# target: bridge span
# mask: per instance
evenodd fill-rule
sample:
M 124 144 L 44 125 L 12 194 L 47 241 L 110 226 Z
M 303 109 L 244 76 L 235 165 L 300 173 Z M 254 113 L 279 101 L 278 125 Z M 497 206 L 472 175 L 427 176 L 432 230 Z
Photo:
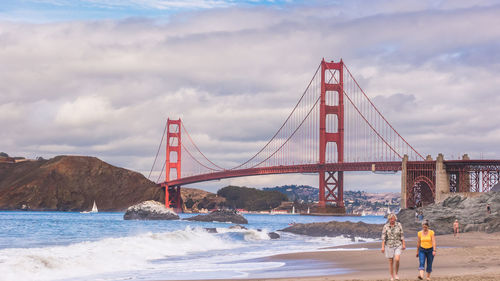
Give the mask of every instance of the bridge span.
M 373 171 L 396 172 L 401 170 L 401 162 L 362 162 L 358 163 L 330 163 L 322 165 L 318 164 L 291 165 L 285 166 L 281 165 L 261 168 L 253 168 L 234 170 L 228 170 L 205 174 L 185 177 L 169 181 L 167 185 L 180 186 L 195 183 L 229 178 L 250 176 L 279 174 L 302 173 L 317 173 L 323 170 L 332 171 Z
M 297 173 L 317 173 L 319 177 L 319 209 L 325 208 L 327 204 L 334 205 L 339 209 L 343 209 L 344 172 L 354 171 L 393 172 L 401 171 L 401 208 L 409 208 L 427 204 L 444 199 L 449 193 L 485 192 L 500 181 L 500 160 L 471 160 L 466 156 L 461 160 L 446 160 L 441 154 L 434 161 L 430 156 L 424 157 L 400 135 L 375 106 L 360 86 L 342 60 L 335 62 L 322 60 L 298 102 L 279 129 L 257 153 L 241 164 L 228 168 L 221 167 L 209 159 L 198 147 L 180 119 L 176 120 L 168 119 L 160 146 L 166 138 L 164 165 L 158 181 L 165 171 L 165 180 L 160 183 L 165 189 L 165 204 L 169 207 L 182 208 L 181 186 L 194 183 L 238 177 L 261 175 Z

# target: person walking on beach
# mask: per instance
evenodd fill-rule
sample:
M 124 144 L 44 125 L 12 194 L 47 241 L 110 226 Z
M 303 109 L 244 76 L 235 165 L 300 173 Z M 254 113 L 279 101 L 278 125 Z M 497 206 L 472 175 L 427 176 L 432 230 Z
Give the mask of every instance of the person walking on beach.
M 436 254 L 436 243 L 434 233 L 434 231 L 430 230 L 428 221 L 425 221 L 422 225 L 422 230 L 418 232 L 417 248 L 417 252 L 416 257 L 419 258 L 419 272 L 418 279 L 423 281 L 424 275 L 424 268 L 427 273 L 427 280 L 431 280 L 430 275 L 431 277 L 433 259 Z M 424 267 L 427 260 L 427 268 Z
M 457 237 L 458 239 L 459 233 L 459 223 L 457 219 L 456 219 L 454 223 L 453 224 L 454 237 Z
M 397 218 L 395 214 L 390 214 L 388 217 L 388 222 L 384 226 L 382 232 L 382 241 L 381 252 L 384 253 L 389 262 L 389 272 L 391 276 L 391 280 L 399 280 L 398 274 L 399 268 L 400 257 L 402 250 L 406 249 L 404 238 L 404 234 L 403 229 L 401 223 L 396 222 Z
M 487 214 L 491 214 L 491 208 L 490 204 L 487 204 Z

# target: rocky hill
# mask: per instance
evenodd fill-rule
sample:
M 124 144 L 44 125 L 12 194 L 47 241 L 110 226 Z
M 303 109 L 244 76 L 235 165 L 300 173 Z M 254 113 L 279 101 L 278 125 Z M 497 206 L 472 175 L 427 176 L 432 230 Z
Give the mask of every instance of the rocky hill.
M 235 186 L 227 186 L 217 191 L 217 195 L 226 199 L 225 206 L 232 209 L 245 209 L 251 211 L 267 211 L 274 208 L 278 207 L 282 202 L 287 200 L 287 196 L 277 191 L 261 190 L 254 188 L 243 187 Z
M 204 210 L 210 210 L 220 208 L 224 206 L 225 198 L 216 195 L 216 194 L 206 191 L 198 189 L 192 188 L 184 188 L 183 186 L 181 193 L 182 199 L 184 203 L 185 209 L 188 213 L 190 211 L 195 213 Z
M 130 206 L 146 200 L 164 201 L 164 192 L 154 183 L 145 178 L 142 174 L 110 165 L 94 157 L 72 156 L 60 156 L 47 160 L 28 161 L 16 163 L 0 163 L 0 209 L 7 210 L 21 209 L 32 210 L 45 210 L 74 211 L 89 210 L 95 200 L 100 211 L 122 211 Z

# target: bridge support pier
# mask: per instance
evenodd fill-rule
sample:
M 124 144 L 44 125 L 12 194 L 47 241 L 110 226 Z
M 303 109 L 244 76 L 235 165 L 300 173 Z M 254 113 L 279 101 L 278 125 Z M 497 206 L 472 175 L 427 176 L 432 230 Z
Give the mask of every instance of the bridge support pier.
M 319 190 L 320 194 L 319 207 L 324 208 L 327 202 L 335 203 L 337 207 L 344 208 L 343 193 L 343 171 L 321 171 L 319 174 L 320 182 L 320 186 Z
M 401 196 L 400 205 L 401 209 L 406 209 L 407 207 L 407 165 L 409 157 L 405 154 L 402 161 L 401 180 Z
M 436 183 L 435 202 L 440 202 L 447 198 L 449 193 L 450 193 L 449 182 L 450 184 L 450 178 L 446 171 L 446 168 L 444 162 L 444 158 L 443 154 L 439 153 L 436 159 Z
M 169 199 L 169 206 L 175 210 L 177 212 L 181 212 L 183 211 L 182 204 L 183 204 L 181 196 L 181 187 L 179 186 L 175 186 L 170 188 L 169 194 L 171 194 L 171 195 Z
M 161 186 L 165 188 L 165 206 L 168 208 L 172 208 L 177 212 L 183 212 L 183 201 L 181 195 L 181 186 L 169 186 L 165 183 L 161 184 L 163 185 Z

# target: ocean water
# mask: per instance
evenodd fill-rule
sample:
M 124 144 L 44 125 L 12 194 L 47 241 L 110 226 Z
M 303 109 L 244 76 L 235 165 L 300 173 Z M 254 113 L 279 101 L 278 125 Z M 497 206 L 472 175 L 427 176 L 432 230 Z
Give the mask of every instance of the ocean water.
M 342 273 L 345 269 L 313 262 L 302 261 L 298 262 L 269 260 L 265 258 L 276 254 L 309 251 L 320 251 L 326 247 L 359 242 L 343 237 L 310 237 L 286 233 L 277 231 L 293 223 L 325 222 L 330 220 L 375 223 L 385 223 L 385 218 L 376 216 L 352 217 L 244 214 L 250 224 L 244 226 L 249 230 L 230 230 L 231 223 L 210 223 L 179 220 L 171 221 L 123 221 L 123 213 L 109 213 L 83 214 L 71 212 L 0 212 L 0 280 L 159 280 L 186 280 L 226 278 L 230 279 L 247 278 L 298 276 Z M 267 232 L 276 231 L 281 235 L 281 239 L 273 240 L 269 239 Z M 217 233 L 208 233 L 205 228 L 217 228 Z M 180 214 L 182 219 L 193 215 Z

